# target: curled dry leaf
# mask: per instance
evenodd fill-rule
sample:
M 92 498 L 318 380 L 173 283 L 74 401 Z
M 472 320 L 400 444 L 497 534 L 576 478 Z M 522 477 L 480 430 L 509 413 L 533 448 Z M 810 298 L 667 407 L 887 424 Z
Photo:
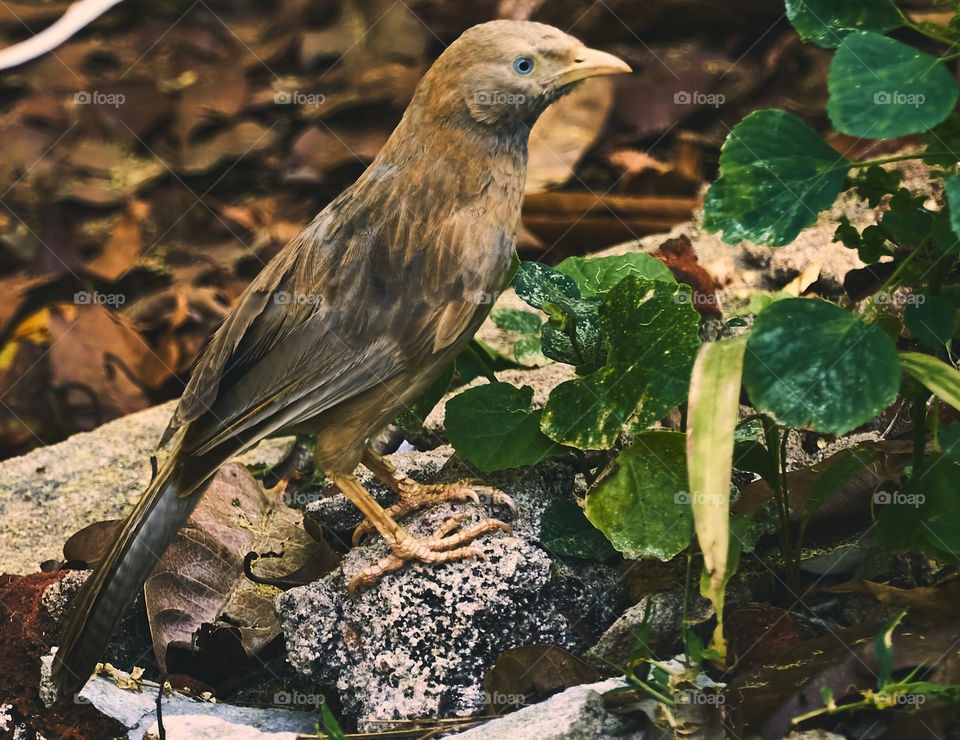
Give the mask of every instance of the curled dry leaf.
M 306 533 L 300 522 L 303 514 L 287 506 L 260 485 L 240 463 L 229 463 L 221 468 L 204 494 L 202 500 L 145 584 L 146 605 L 157 661 L 165 668 L 168 646 L 194 650 L 194 635 L 205 625 L 239 631 L 244 651 L 248 657 L 257 653 L 281 632 L 273 610 L 274 588 L 253 583 L 244 576 L 244 556 L 251 551 L 274 551 L 283 553 L 283 558 L 263 559 L 258 563 L 259 574 L 275 578 L 296 569 L 311 559 L 327 557 L 327 572 L 335 567 L 339 557 L 324 543 L 318 543 Z M 216 648 L 218 638 L 207 639 Z

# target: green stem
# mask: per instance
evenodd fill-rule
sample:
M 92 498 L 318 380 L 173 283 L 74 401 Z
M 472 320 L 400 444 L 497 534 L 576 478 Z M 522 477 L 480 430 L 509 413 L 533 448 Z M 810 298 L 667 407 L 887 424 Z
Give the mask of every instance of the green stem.
M 927 400 L 931 394 L 927 390 L 913 401 L 911 409 L 913 420 L 913 470 L 912 477 L 916 478 L 923 463 L 926 440 L 926 404 Z
M 957 39 L 951 39 L 932 32 L 928 27 L 916 23 L 905 14 L 902 9 L 891 3 L 895 8 L 901 19 L 903 25 L 913 30 L 930 38 L 952 46 L 957 43 Z

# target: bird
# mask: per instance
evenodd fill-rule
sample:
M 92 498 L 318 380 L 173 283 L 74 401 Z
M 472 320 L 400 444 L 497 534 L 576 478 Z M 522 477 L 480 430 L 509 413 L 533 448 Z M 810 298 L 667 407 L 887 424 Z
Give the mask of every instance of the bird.
M 529 130 L 546 107 L 589 77 L 631 72 L 630 66 L 615 55 L 588 47 L 555 27 L 535 22 L 502 20 L 473 25 L 448 46 L 425 73 L 394 132 L 358 180 L 335 198 L 254 277 L 203 349 L 160 443 L 171 451 L 101 559 L 68 606 L 51 674 L 60 700 L 66 701 L 86 683 L 118 622 L 193 509 L 220 465 L 271 434 L 316 433 L 315 465 L 366 517 L 356 536 L 375 528 L 392 554 L 362 570 L 348 585 L 351 595 L 411 560 L 435 563 L 483 555 L 471 542 L 481 534 L 511 528 L 493 517 L 461 530 L 462 517 L 447 520 L 433 536 L 416 540 L 395 521 L 403 513 L 443 501 L 477 499 L 482 488 L 474 482 L 426 485 L 410 480 L 370 447 L 369 441 L 424 392 L 473 337 L 506 282 L 520 228 Z M 399 504 L 384 511 L 353 474 L 361 463 L 401 496 Z M 506 495 L 490 490 L 495 500 L 513 507 Z

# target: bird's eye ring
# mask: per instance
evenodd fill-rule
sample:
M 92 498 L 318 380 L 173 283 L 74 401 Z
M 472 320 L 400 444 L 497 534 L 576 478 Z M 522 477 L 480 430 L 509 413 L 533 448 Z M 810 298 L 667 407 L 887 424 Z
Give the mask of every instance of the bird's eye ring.
M 533 60 L 528 57 L 519 57 L 513 61 L 513 67 L 515 72 L 521 75 L 526 75 L 532 72 L 534 65 Z

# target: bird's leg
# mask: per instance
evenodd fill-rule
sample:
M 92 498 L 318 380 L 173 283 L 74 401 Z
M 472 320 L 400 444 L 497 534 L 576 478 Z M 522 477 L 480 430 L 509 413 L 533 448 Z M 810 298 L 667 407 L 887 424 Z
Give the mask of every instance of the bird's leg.
M 386 514 L 394 519 L 423 508 L 451 501 L 472 501 L 478 504 L 482 501 L 509 506 L 512 516 L 516 517 L 516 508 L 510 496 L 495 488 L 487 486 L 476 480 L 467 480 L 445 484 L 422 484 L 413 480 L 400 471 L 383 456 L 367 446 L 364 451 L 361 461 L 379 480 L 399 495 L 400 500 L 386 510 Z M 369 518 L 357 527 L 353 535 L 353 544 L 357 544 L 376 527 Z
M 467 529 L 450 534 L 464 521 L 465 517 L 449 518 L 432 537 L 416 539 L 394 521 L 389 515 L 363 487 L 353 474 L 334 473 L 330 475 L 332 482 L 356 505 L 382 536 L 392 550 L 392 554 L 365 568 L 351 580 L 348 589 L 352 598 L 358 588 L 374 584 L 383 574 L 399 569 L 406 561 L 415 560 L 432 563 L 440 563 L 470 557 L 485 557 L 479 548 L 466 545 L 482 534 L 499 530 L 512 531 L 511 526 L 497 519 L 485 519 Z

